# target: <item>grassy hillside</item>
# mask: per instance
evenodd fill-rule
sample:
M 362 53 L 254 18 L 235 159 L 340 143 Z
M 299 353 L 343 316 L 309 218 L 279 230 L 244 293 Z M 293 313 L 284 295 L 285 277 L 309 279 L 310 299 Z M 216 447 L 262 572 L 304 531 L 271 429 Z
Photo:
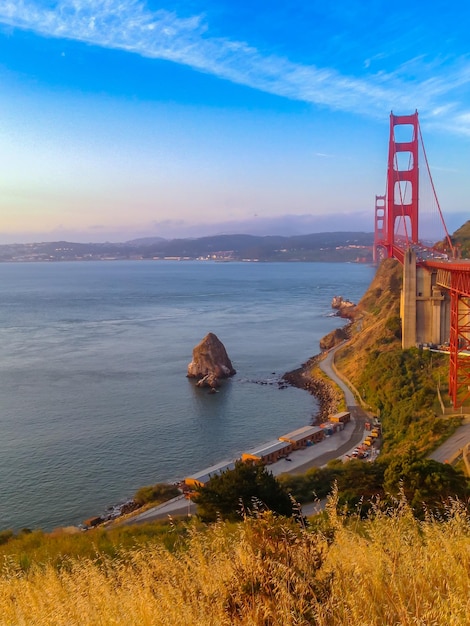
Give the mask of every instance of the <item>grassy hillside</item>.
M 454 233 L 451 238 L 454 245 L 457 249 L 462 258 L 470 258 L 470 220 L 465 223 L 458 229 Z
M 235 525 L 220 523 L 205 529 L 175 526 L 171 532 L 176 539 L 170 548 L 156 539 L 146 545 L 120 549 L 112 557 L 96 548 L 94 556 L 64 558 L 60 564 L 46 557 L 25 567 L 14 557 L 6 558 L 0 572 L 0 625 L 27 624 L 59 626 L 136 625 L 235 626 L 320 626 L 445 624 L 468 625 L 470 586 L 470 522 L 466 510 L 455 505 L 444 520 L 418 522 L 404 503 L 386 512 L 376 511 L 373 519 L 345 518 L 338 516 L 334 500 L 328 507 L 328 512 L 315 527 L 307 528 L 268 513 Z M 94 531 L 86 534 L 91 546 L 96 535 Z
M 359 317 L 352 327 L 350 343 L 338 353 L 336 363 L 339 370 L 348 377 L 359 391 L 365 403 L 381 418 L 384 435 L 383 454 L 393 456 L 408 453 L 410 449 L 422 456 L 430 452 L 459 425 L 460 420 L 437 417 L 441 412 L 437 388 L 448 405 L 448 356 L 415 349 L 401 350 L 401 326 L 399 311 L 402 267 L 391 258 L 382 263 L 370 287 L 358 306 Z
M 463 472 L 456 468 L 431 461 L 425 458 L 461 424 L 461 417 L 443 417 L 438 393 L 447 404 L 448 355 L 417 349 L 401 350 L 401 324 L 399 313 L 402 268 L 395 260 L 387 260 L 380 265 L 372 283 L 355 311 L 355 320 L 348 329 L 349 341 L 336 355 L 336 367 L 354 386 L 368 410 L 380 417 L 382 436 L 380 456 L 373 464 L 356 461 L 331 463 L 325 468 L 315 468 L 302 475 L 280 477 L 283 484 L 299 502 L 308 502 L 314 493 L 323 498 L 336 482 L 340 504 L 351 513 L 361 502 L 361 512 L 364 516 L 371 508 L 370 497 L 378 494 L 384 502 L 390 503 L 400 492 L 404 493 L 418 518 L 425 516 L 427 510 L 440 510 L 446 498 L 457 496 L 466 499 L 469 493 L 469 484 Z M 310 376 L 317 376 L 318 367 L 312 367 Z
M 351 339 L 346 347 L 339 352 L 336 357 L 336 363 L 338 367 L 357 387 L 361 382 L 361 373 L 367 365 L 372 351 L 379 348 L 384 353 L 399 349 L 401 345 L 400 296 L 402 281 L 402 269 L 398 262 L 392 259 L 386 259 L 380 266 L 366 293 L 357 306 L 356 319 L 350 331 Z

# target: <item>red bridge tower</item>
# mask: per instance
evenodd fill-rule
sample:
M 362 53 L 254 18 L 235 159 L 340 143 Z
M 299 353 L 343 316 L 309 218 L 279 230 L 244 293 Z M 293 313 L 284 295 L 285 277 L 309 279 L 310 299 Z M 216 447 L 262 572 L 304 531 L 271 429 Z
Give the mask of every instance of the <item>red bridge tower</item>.
M 419 183 L 418 150 L 419 129 L 418 122 L 418 111 L 411 115 L 398 116 L 391 113 L 390 118 L 390 130 L 387 178 L 387 196 L 376 196 L 374 257 L 378 257 L 377 248 L 385 247 L 388 257 L 396 257 L 402 260 L 403 250 L 411 245 L 419 243 L 418 195 Z M 397 219 L 401 221 L 400 235 L 395 235 Z M 386 198 L 386 211 L 382 209 Z M 402 240 L 396 243 L 396 238 Z

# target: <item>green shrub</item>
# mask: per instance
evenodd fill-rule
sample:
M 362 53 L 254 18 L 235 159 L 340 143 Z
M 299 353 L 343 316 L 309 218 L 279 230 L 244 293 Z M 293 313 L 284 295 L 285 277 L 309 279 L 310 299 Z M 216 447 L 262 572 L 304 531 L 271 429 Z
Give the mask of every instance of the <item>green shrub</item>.
M 292 516 L 294 512 L 292 502 L 287 492 L 281 484 L 262 464 L 237 461 L 234 469 L 225 471 L 220 474 L 212 476 L 208 483 L 197 488 L 197 492 L 193 499 L 198 506 L 198 514 L 204 522 L 210 522 L 215 521 L 220 518 L 231 521 L 241 520 L 248 513 L 268 509 L 282 515 Z
M 134 501 L 141 506 L 148 503 L 161 503 L 171 499 L 179 495 L 180 492 L 176 486 L 164 483 L 159 483 L 149 486 L 144 486 L 139 489 L 134 496 Z
M 386 329 L 390 331 L 396 339 L 401 339 L 402 335 L 402 327 L 401 320 L 399 316 L 392 316 L 387 320 L 385 325 Z

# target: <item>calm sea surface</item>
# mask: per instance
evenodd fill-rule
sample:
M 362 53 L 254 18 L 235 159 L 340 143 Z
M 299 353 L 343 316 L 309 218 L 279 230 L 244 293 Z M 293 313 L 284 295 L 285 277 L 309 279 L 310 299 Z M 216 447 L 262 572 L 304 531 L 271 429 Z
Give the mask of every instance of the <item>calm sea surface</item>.
M 293 388 L 279 389 L 274 381 L 318 352 L 319 338 L 343 322 L 331 316 L 331 298 L 338 294 L 357 302 L 373 277 L 374 268 L 353 264 L 290 263 L 286 264 L 174 262 L 92 262 L 47 264 L 0 264 L 0 528 L 49 528 L 76 523 L 132 496 L 140 486 L 161 481 L 176 480 L 310 422 L 317 405 L 308 393 Z M 210 395 L 185 377 L 194 346 L 210 331 L 219 335 L 238 373 L 216 395 Z

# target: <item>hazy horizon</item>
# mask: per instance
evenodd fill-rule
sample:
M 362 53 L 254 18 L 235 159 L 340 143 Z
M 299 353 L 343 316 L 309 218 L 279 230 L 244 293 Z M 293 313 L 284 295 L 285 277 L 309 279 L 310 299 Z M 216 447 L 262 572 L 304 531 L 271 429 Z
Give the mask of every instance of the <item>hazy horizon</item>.
M 9 236 L 0 233 L 0 245 L 37 243 L 42 242 L 65 241 L 79 243 L 122 243 L 136 239 L 158 237 L 165 239 L 196 238 L 223 235 L 291 236 L 339 232 L 373 233 L 373 224 L 369 222 L 368 215 L 363 214 L 361 219 L 343 214 L 335 214 L 328 216 L 281 216 L 277 218 L 265 218 L 226 223 L 217 223 L 202 225 L 188 225 L 169 221 L 148 231 L 133 229 L 114 232 L 110 230 L 107 237 L 100 232 L 93 234 L 77 231 L 60 230 L 34 234 L 13 234 Z M 441 237 L 441 232 L 434 222 L 421 221 L 421 240 L 438 241 Z M 460 213 L 445 216 L 450 235 L 467 220 Z

